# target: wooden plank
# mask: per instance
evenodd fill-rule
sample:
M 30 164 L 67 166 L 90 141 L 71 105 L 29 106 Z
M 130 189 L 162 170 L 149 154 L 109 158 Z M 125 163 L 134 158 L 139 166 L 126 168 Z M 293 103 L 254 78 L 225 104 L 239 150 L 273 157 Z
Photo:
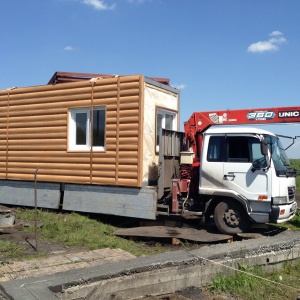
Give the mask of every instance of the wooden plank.
M 3 205 L 0 205 L 0 213 L 10 213 L 11 211 L 11 209 Z
M 23 140 L 28 140 L 33 139 L 37 140 L 44 139 L 51 139 L 51 140 L 56 138 L 59 139 L 64 139 L 66 142 L 67 134 L 65 131 L 57 131 L 55 132 L 48 132 L 40 133 L 39 132 L 33 133 L 23 133 L 17 134 L 19 133 L 13 134 L 9 134 L 9 140 L 12 141 L 19 140 L 19 139 Z M 0 140 L 4 140 L 4 138 L 6 143 L 6 133 L 5 135 L 1 135 L 0 133 Z
M 67 97 L 67 101 L 77 101 L 86 99 L 86 100 L 90 99 L 90 87 L 87 88 L 82 89 L 84 90 L 75 89 L 71 91 L 65 90 L 67 91 L 60 91 L 59 93 L 53 94 L 51 96 L 51 92 L 47 92 L 39 93 L 40 97 L 37 92 L 37 94 L 28 94 L 20 95 L 20 97 L 16 97 L 12 98 L 10 96 L 10 100 L 9 102 L 10 106 L 15 106 L 21 104 L 23 105 L 28 104 L 46 103 L 51 102 L 55 103 L 60 102 L 65 102 Z
M 71 176 L 63 175 L 46 175 L 38 173 L 38 180 L 44 182 L 50 182 L 55 183 L 59 182 L 74 183 L 89 184 L 90 182 L 90 176 L 82 177 L 84 176 L 76 175 Z M 18 180 L 33 181 L 34 179 L 34 175 L 33 173 L 29 174 L 21 173 L 12 173 L 7 175 L 7 179 L 10 180 Z M 4 203 L 9 204 L 15 204 L 13 203 L 8 203 L 1 200 L 3 204 Z
M 52 115 L 54 114 L 51 114 L 47 115 L 46 111 L 45 114 L 41 115 L 33 116 L 29 116 L 26 118 L 27 122 L 32 122 L 47 121 L 51 121 L 66 120 L 66 114 L 64 113 Z M 19 117 L 10 117 L 10 122 L 15 123 L 23 123 L 24 126 L 24 117 L 22 116 Z M 4 120 L 5 122 L 6 125 L 6 120 Z
M 25 128 L 27 127 L 9 129 L 9 137 L 11 133 L 12 134 L 17 133 L 15 134 L 26 133 L 24 134 L 33 133 L 39 133 L 56 132 L 58 131 L 63 132 L 67 132 L 67 126 L 65 123 L 65 126 L 47 126 L 43 127 Z
M 26 151 L 26 155 L 29 157 L 33 157 L 31 158 L 34 159 L 34 157 L 46 157 L 50 159 L 54 157 L 52 156 L 59 157 L 63 157 L 64 159 L 68 159 L 73 160 L 71 159 L 78 158 L 80 161 L 80 158 L 89 158 L 89 152 L 91 151 L 67 151 L 69 152 L 63 151 L 64 152 L 56 151 L 46 151 L 48 152 L 42 151 Z M 113 158 L 115 154 L 115 152 L 113 151 L 108 151 L 104 152 L 106 153 L 102 152 L 97 153 L 103 158 L 108 158 L 106 159 Z M 20 156 L 24 158 L 25 154 L 23 151 L 10 151 L 9 156 L 9 158 L 16 157 Z
M 28 162 L 25 161 L 21 162 L 13 162 L 9 163 L 9 166 L 13 168 L 21 168 L 19 169 L 26 168 L 32 168 L 36 169 L 37 167 L 41 167 L 45 169 L 52 169 L 53 167 L 53 163 L 45 162 L 41 164 L 40 162 Z M 58 162 L 55 165 L 55 169 L 61 169 L 74 170 L 78 169 L 83 170 L 89 170 L 89 168 L 88 164 L 81 164 L 76 162 L 76 164 L 72 163 L 65 163 L 65 160 Z M 103 166 L 102 169 L 104 168 Z
M 8 225 L 0 226 L 0 229 L 11 229 L 22 230 L 23 228 L 24 227 L 20 224 L 14 224 L 12 225 Z
M 24 123 L 24 119 L 23 122 L 17 122 L 11 121 L 9 125 L 9 128 L 22 128 L 27 127 L 25 128 L 35 127 L 33 128 L 39 127 L 56 126 L 54 127 L 65 126 L 66 122 L 66 117 L 62 118 L 64 119 L 51 120 L 43 119 L 41 116 L 41 120 L 37 121 L 32 121 L 34 122 L 27 121 L 25 125 Z
M 53 144 L 51 143 L 58 144 L 64 144 L 65 146 L 65 139 L 50 138 L 46 138 L 41 141 L 38 141 L 40 140 L 29 138 L 31 139 L 21 139 L 23 140 L 17 139 L 10 139 L 9 141 L 9 145 L 25 145 L 23 144 L 30 145 L 35 145 L 35 146 L 43 144 Z
M 9 113 L 10 117 L 14 117 L 37 116 L 50 115 L 61 114 L 63 109 L 54 107 L 54 108 L 41 109 L 33 110 L 27 110 L 21 111 L 23 110 L 11 111 Z M 5 118 L 6 118 L 6 112 L 5 114 L 0 112 L 0 117 Z M 66 113 L 66 108 L 64 108 L 62 113 Z
M 39 170 L 38 177 L 49 175 L 57 176 L 61 175 L 62 176 L 71 176 L 69 177 L 76 176 L 82 176 L 82 177 L 91 175 L 90 174 L 90 170 L 89 169 L 85 170 L 77 170 L 75 171 L 71 169 L 57 169 L 53 168 L 49 169 L 43 167 L 43 165 L 40 165 Z M 12 168 L 8 167 L 8 172 L 11 174 L 17 174 L 21 175 L 22 174 L 34 174 L 36 168 Z

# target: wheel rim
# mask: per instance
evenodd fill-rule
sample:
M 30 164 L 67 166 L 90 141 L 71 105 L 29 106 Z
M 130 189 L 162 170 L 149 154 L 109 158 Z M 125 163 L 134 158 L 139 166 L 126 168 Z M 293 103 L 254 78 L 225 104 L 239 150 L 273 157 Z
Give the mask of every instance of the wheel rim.
M 226 224 L 231 227 L 237 227 L 240 223 L 240 218 L 239 213 L 232 209 L 229 209 L 225 211 L 224 215 L 224 219 Z

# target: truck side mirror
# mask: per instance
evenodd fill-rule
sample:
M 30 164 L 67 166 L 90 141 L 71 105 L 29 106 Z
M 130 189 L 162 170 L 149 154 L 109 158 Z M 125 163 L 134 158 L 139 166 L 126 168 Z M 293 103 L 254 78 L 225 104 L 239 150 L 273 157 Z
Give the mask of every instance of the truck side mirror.
M 266 140 L 264 139 L 262 139 L 261 142 L 261 154 L 265 156 L 268 155 L 268 145 Z
M 268 145 L 267 141 L 263 138 L 260 141 L 260 149 L 262 157 L 256 159 L 252 162 L 252 166 L 251 171 L 254 172 L 257 170 L 267 170 L 270 166 L 270 161 L 268 157 Z

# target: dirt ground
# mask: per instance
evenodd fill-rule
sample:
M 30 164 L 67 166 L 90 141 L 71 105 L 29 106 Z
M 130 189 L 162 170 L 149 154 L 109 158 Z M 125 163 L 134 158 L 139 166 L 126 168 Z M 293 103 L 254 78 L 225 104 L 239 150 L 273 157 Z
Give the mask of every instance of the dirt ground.
M 87 247 L 71 246 L 73 247 L 66 246 L 58 242 L 49 241 L 40 239 L 38 233 L 36 237 L 35 232 L 25 232 L 22 228 L 24 221 L 20 221 L 16 220 L 16 229 L 10 228 L 0 231 L 0 240 L 12 242 L 22 248 L 19 255 L 23 258 L 21 259 L 26 261 L 26 257 L 38 256 L 56 254 L 65 254 L 87 251 L 90 249 Z M 146 246 L 150 248 L 156 247 L 158 241 L 160 242 L 161 246 L 165 251 L 190 250 L 198 248 L 204 245 L 193 243 L 185 243 L 171 244 L 172 239 L 164 240 L 160 239 L 156 241 L 149 238 L 143 240 Z M 18 255 L 14 255 L 7 257 L 2 255 L 0 258 L 0 263 L 4 263 L 12 261 L 17 259 Z M 22 225 L 20 229 L 18 223 Z M 27 221 L 25 226 L 29 225 Z M 31 226 L 35 226 L 32 223 Z
M 43 255 L 60 253 L 64 252 L 65 253 L 72 253 L 86 251 L 89 249 L 86 247 L 71 247 L 65 246 L 59 243 L 50 242 L 46 241 L 41 241 L 38 237 L 36 244 L 35 234 L 22 231 L 6 230 L 0 233 L 0 240 L 11 241 L 23 248 L 22 249 L 21 254 L 24 261 L 28 255 L 28 257 L 36 255 Z M 0 262 L 3 263 L 10 260 L 16 259 L 16 257 L 4 257 L 0 257 Z

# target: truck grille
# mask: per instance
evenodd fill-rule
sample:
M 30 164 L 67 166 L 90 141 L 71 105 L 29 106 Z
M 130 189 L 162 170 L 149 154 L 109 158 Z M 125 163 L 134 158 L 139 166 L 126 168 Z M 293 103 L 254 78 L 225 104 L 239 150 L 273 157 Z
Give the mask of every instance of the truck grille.
M 295 199 L 295 186 L 291 186 L 293 187 L 288 187 L 288 190 L 289 202 L 293 202 Z

